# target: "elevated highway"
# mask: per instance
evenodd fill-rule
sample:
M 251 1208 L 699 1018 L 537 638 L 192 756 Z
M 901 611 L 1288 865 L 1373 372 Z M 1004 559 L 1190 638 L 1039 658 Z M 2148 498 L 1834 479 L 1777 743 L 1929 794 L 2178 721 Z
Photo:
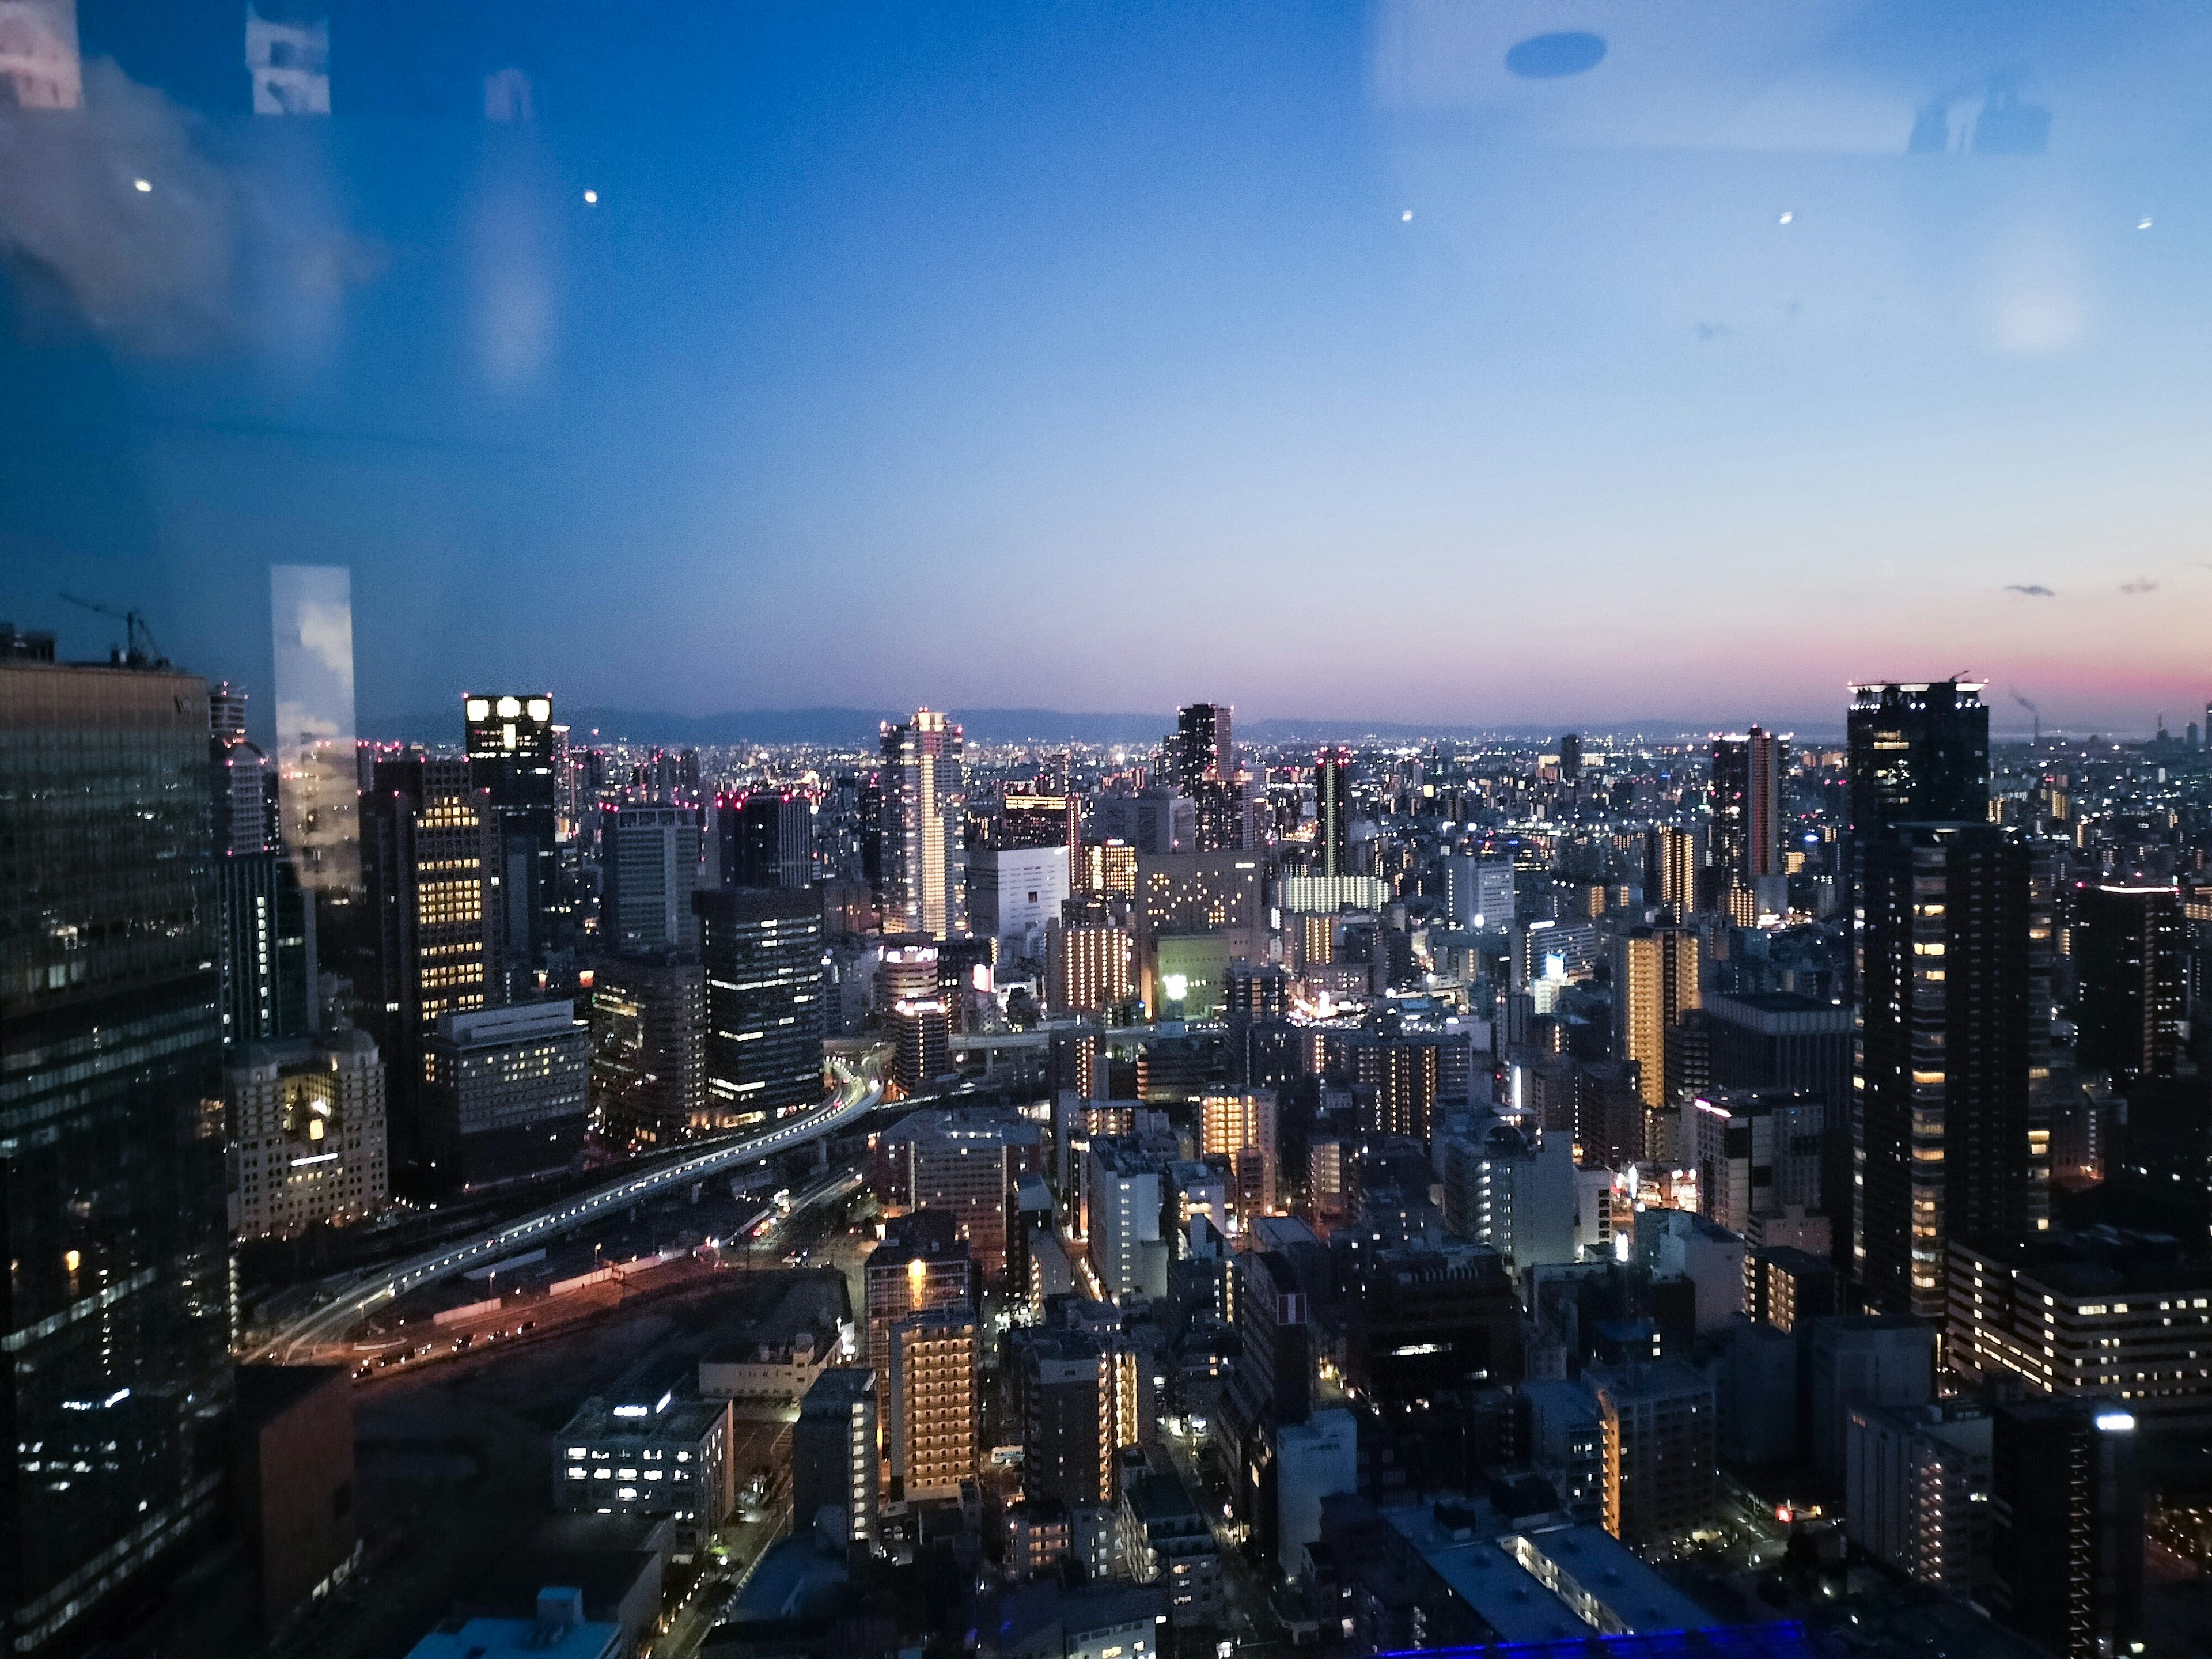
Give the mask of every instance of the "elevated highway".
M 717 1143 L 708 1143 L 520 1218 L 436 1247 L 362 1277 L 330 1300 L 291 1322 L 256 1349 L 252 1358 L 298 1364 L 322 1346 L 337 1340 L 347 1328 L 376 1307 L 417 1288 L 546 1242 L 574 1228 L 707 1178 L 811 1143 L 867 1115 L 884 1097 L 878 1057 L 872 1054 L 852 1060 L 832 1058 L 840 1085 L 828 1101 L 765 1128 Z

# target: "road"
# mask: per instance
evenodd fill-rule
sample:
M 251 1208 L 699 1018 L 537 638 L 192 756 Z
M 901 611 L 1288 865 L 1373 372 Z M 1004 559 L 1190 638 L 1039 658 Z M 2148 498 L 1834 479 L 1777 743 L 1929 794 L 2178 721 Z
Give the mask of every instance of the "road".
M 1219 1029 L 1218 1025 L 1194 1020 L 1190 1022 L 1103 1028 L 1088 1023 L 1073 1023 L 1020 1031 L 983 1033 L 952 1033 L 948 1041 L 954 1055 L 974 1053 L 988 1054 L 1009 1051 L 1044 1050 L 1054 1036 L 1087 1034 L 1099 1037 L 1107 1049 L 1134 1047 L 1165 1036 L 1211 1032 Z
M 881 1101 L 880 1059 L 871 1054 L 853 1065 L 832 1059 L 841 1083 L 836 1093 L 821 1105 L 760 1132 L 699 1149 L 644 1172 L 630 1175 L 529 1215 L 382 1269 L 341 1291 L 330 1302 L 295 1321 L 263 1346 L 252 1357 L 295 1364 L 343 1336 L 346 1329 L 375 1307 L 417 1287 L 507 1256 L 583 1224 L 727 1170 L 805 1145 L 866 1115 Z

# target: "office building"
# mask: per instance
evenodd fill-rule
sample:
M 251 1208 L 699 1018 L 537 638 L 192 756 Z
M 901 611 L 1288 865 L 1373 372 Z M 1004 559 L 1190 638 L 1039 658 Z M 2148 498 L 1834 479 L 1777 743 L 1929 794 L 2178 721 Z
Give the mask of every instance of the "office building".
M 729 1400 L 678 1400 L 660 1381 L 652 1381 L 611 1396 L 589 1398 L 554 1438 L 553 1507 L 556 1510 L 664 1519 L 673 1522 L 677 1560 L 691 1560 L 707 1547 L 735 1505 L 738 1472 L 732 1462 L 732 1407 Z
M 1233 709 L 1228 705 L 1200 703 L 1178 708 L 1176 731 L 1166 739 L 1169 777 L 1176 786 L 1187 791 L 1201 781 L 1234 779 L 1237 771 L 1232 732 Z
M 981 1338 L 976 1313 L 966 1304 L 950 1304 L 890 1321 L 885 1330 L 890 1409 L 884 1421 L 890 1474 L 906 1498 L 953 1495 L 979 1472 L 981 1455 Z
M 362 795 L 364 932 L 368 956 L 362 1017 L 386 1065 L 393 1184 L 403 1189 L 420 1181 L 430 1157 L 424 1120 L 429 1042 L 443 1017 L 493 1007 L 506 1000 L 506 933 L 501 921 L 500 823 L 488 791 L 473 784 L 466 762 L 431 760 L 411 752 L 375 762 L 371 788 Z
M 1346 1272 L 1353 1292 L 1345 1315 L 1344 1374 L 1361 1395 L 1387 1407 L 1486 1386 L 1516 1383 L 1522 1379 L 1521 1306 L 1502 1255 L 1492 1248 L 1455 1246 L 1441 1250 L 1412 1248 L 1360 1250 Z
M 1855 1255 L 1869 1306 L 1941 1321 L 1945 1311 L 1945 1244 L 2012 1241 L 2032 1232 L 2048 1218 L 2049 871 L 2039 851 L 2011 829 L 1984 824 L 1898 824 L 1872 836 L 1859 850 L 1862 891 L 1858 957 L 1862 1018 L 1857 1050 Z
M 220 934 L 220 1008 L 226 1048 L 306 1038 L 317 1025 L 311 928 L 313 915 L 289 855 L 274 845 L 246 849 L 219 849 L 215 869 Z
M 1069 851 L 1064 845 L 1045 848 L 981 848 L 969 854 L 967 874 L 968 927 L 975 939 L 994 940 L 1000 969 L 1011 974 L 1018 963 L 1046 959 L 1048 925 L 1061 917 L 1070 893 Z
M 696 900 L 706 983 L 706 1109 L 715 1127 L 739 1127 L 817 1103 L 823 1093 L 823 920 L 819 903 L 806 889 L 739 889 L 700 894 Z
M 1702 1523 L 1712 1503 L 1718 1437 L 1714 1388 L 1707 1378 L 1682 1361 L 1588 1369 L 1584 1376 L 1598 1404 L 1604 1449 L 1603 1524 L 1607 1532 L 1637 1551 L 1664 1549 Z
M 424 1056 L 428 1079 L 423 1093 L 422 1128 L 429 1183 L 437 1190 L 450 1191 L 561 1169 L 582 1151 L 589 1112 L 590 1027 L 574 1018 L 572 1002 L 562 999 L 441 1015 Z
M 1838 1273 L 1826 1256 L 1793 1245 L 1761 1245 L 1746 1252 L 1743 1313 L 1753 1322 L 1771 1325 L 1784 1334 L 1792 1334 L 1812 1321 L 1841 1312 Z
M 1847 718 L 1850 835 L 1856 857 L 1879 831 L 1898 823 L 1926 822 L 1980 822 L 1987 817 L 1989 709 L 1980 701 L 1981 684 L 1954 679 L 1938 682 L 1856 684 Z
M 1454 922 L 1462 927 L 1482 930 L 1507 930 L 1512 927 L 1516 915 L 1514 866 L 1510 860 L 1452 853 L 1444 859 L 1445 902 Z
M 1120 1305 L 1136 1297 L 1164 1297 L 1166 1268 L 1171 1248 L 1160 1234 L 1163 1200 L 1161 1172 L 1145 1158 L 1133 1139 L 1102 1136 L 1094 1139 L 1086 1156 L 1082 1197 L 1085 1236 L 1101 1294 Z
M 237 1237 L 295 1237 L 316 1225 L 345 1225 L 380 1214 L 389 1197 L 385 1069 L 373 1042 L 365 1033 L 346 1030 L 322 1041 L 246 1046 L 229 1051 L 222 1079 L 230 1228 Z
M 1711 747 L 1711 824 L 1710 841 L 1711 863 L 1750 884 L 1783 875 L 1783 824 L 1787 805 L 1784 783 L 1785 750 L 1782 738 L 1753 725 L 1747 734 L 1716 737 Z
M 1138 856 L 1133 912 L 1141 944 L 1162 934 L 1222 933 L 1231 936 L 1232 957 L 1256 960 L 1265 957 L 1267 865 L 1258 854 L 1235 852 Z
M 2001 1403 L 1993 1409 L 1990 1480 L 1991 1580 L 1986 1599 L 1997 1620 L 2062 1659 L 2113 1659 L 2139 1649 L 2144 1560 L 2144 1506 L 2136 1419 L 2123 1404 L 2108 1398 Z
M 1950 1245 L 1948 1364 L 1970 1380 L 2011 1376 L 2033 1393 L 2069 1398 L 2110 1395 L 2152 1430 L 2212 1427 L 2212 1269 L 2195 1263 L 2170 1237 L 2100 1229 L 2039 1234 L 2010 1244 Z
M 1174 788 L 1157 784 L 1131 793 L 1112 793 L 1097 797 L 1091 803 L 1091 839 L 1098 843 L 1125 845 L 1135 854 L 1154 857 L 1198 851 L 1198 816 L 1196 804 Z
M 349 905 L 362 881 L 360 778 L 356 757 L 349 572 L 345 567 L 272 565 L 270 571 L 280 825 L 285 848 L 291 852 L 301 884 L 309 893 L 334 904 Z
M 803 1535 L 816 1527 L 822 1510 L 836 1510 L 848 1540 L 863 1545 L 878 1536 L 880 1468 L 875 1373 L 866 1367 L 832 1367 L 823 1370 L 805 1394 L 792 1431 L 791 1459 L 794 1530 Z
M 2080 1011 L 2075 1057 L 2081 1070 L 2106 1072 L 2122 1083 L 2173 1076 L 2183 1052 L 2187 1000 L 2185 976 L 2185 930 L 2179 893 L 2172 888 L 2081 884 L 2073 890 L 2070 951 L 2077 978 Z
M 1824 1103 L 1808 1096 L 1784 1091 L 1715 1091 L 1683 1103 L 1679 1162 L 1697 1173 L 1698 1212 L 1738 1234 L 1750 1231 L 1753 1218 L 1790 1206 L 1818 1208 L 1821 1201 Z
M 1316 872 L 1328 878 L 1354 875 L 1350 850 L 1350 777 L 1352 757 L 1346 749 L 1323 749 L 1317 757 L 1315 770 L 1316 822 Z
M 1666 1062 L 1667 1033 L 1680 1024 L 1685 1013 L 1700 1006 L 1701 936 L 1686 928 L 1638 927 L 1624 934 L 1616 943 L 1613 959 L 1614 1058 L 1638 1064 L 1639 1093 L 1646 1108 L 1656 1110 L 1671 1103 L 1672 1093 Z
M 1293 1582 L 1311 1577 L 1311 1548 L 1321 1540 L 1323 1500 L 1358 1492 L 1358 1463 L 1357 1425 L 1351 1411 L 1334 1407 L 1277 1429 L 1273 1472 L 1275 1521 L 1273 1561 L 1276 1568 Z
M 601 939 L 609 952 L 673 951 L 688 956 L 700 950 L 699 924 L 694 902 L 702 873 L 702 836 L 697 809 L 688 806 L 626 806 L 608 813 L 601 829 L 602 866 Z
M 1069 791 L 1050 792 L 1011 787 L 1002 793 L 990 843 L 1002 848 L 1060 847 L 1068 850 L 1073 874 L 1079 878 L 1083 870 L 1083 846 L 1080 826 L 1081 796 Z
M 706 972 L 701 963 L 668 951 L 614 957 L 596 969 L 591 994 L 591 1109 L 594 1127 L 617 1145 L 660 1148 L 714 1122 L 708 1104 L 706 1056 Z
M 941 713 L 923 708 L 905 724 L 884 723 L 881 732 L 882 879 L 879 903 L 886 931 L 925 934 L 939 939 L 966 932 L 963 830 L 965 799 L 963 729 Z
M 1010 1109 L 969 1108 L 913 1112 L 877 1137 L 874 1180 L 886 1208 L 937 1211 L 952 1218 L 956 1230 L 984 1273 L 995 1276 L 1006 1267 L 1009 1206 L 1023 1176 L 1044 1170 L 1043 1127 Z
M 1954 1398 L 1920 1407 L 1850 1406 L 1846 1412 L 1844 1526 L 1850 1540 L 1877 1561 L 1916 1582 L 1964 1595 L 1984 1589 L 1990 1571 L 1989 1510 L 1993 1421 L 1984 1407 Z
M 812 881 L 814 820 L 813 803 L 803 793 L 789 788 L 761 788 L 740 795 L 719 797 L 714 811 L 720 885 L 726 887 L 805 888 Z
M 1707 1021 L 1708 1062 L 1712 1086 L 1722 1090 L 1796 1091 L 1827 1106 L 1843 1124 L 1849 1121 L 1854 1017 L 1849 1005 L 1820 1001 L 1794 992 L 1710 994 L 1700 1000 Z
M 557 810 L 558 775 L 563 744 L 553 720 L 550 693 L 464 696 L 463 703 L 465 748 L 473 782 L 488 792 L 500 820 L 507 954 L 517 964 L 532 962 L 550 945 L 550 916 L 558 892 Z
M 115 1608 L 215 1516 L 228 1448 L 230 1301 L 222 1139 L 207 1103 L 220 1097 L 222 1041 L 204 682 L 161 667 L 57 665 L 51 638 L 0 630 L 0 836 L 9 872 L 0 885 L 0 1079 L 15 1145 L 0 1165 L 0 1196 L 17 1241 L 6 1313 L 5 1409 L 18 1460 L 0 1492 L 0 1594 L 14 1652 L 38 1656 L 88 1646 L 114 1632 Z
M 246 695 L 243 689 L 224 681 L 210 688 L 210 759 L 214 836 L 219 853 L 255 854 L 276 845 L 279 838 L 277 776 L 267 757 L 246 735 Z

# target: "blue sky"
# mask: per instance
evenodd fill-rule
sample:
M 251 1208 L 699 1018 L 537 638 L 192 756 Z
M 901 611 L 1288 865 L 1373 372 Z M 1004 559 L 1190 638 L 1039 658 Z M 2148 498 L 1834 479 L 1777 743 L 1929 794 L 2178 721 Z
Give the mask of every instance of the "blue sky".
M 686 711 L 818 703 L 1146 708 L 1212 696 L 1259 714 L 1519 721 L 1832 720 L 1848 677 L 1974 671 L 2041 702 L 2048 722 L 2137 729 L 2212 692 L 2200 644 L 2207 584 L 2207 102 L 2185 76 L 2212 42 L 2197 7 L 1395 2 L 1375 6 L 487 6 L 463 39 L 414 3 L 336 14 L 331 120 L 252 119 L 224 108 L 219 46 L 132 34 L 87 4 L 86 43 L 155 92 L 89 84 L 105 148 L 71 187 L 94 194 L 142 165 L 186 253 L 99 263 L 198 274 L 189 292 L 111 295 L 88 336 L 38 319 L 21 273 L 1 379 L 0 611 L 97 650 L 105 634 L 56 606 L 53 586 L 148 606 L 168 648 L 196 667 L 266 684 L 266 564 L 350 564 L 364 715 L 436 708 L 466 685 L 548 685 L 570 702 Z M 1516 43 L 1566 30 L 1604 42 L 1595 67 L 1547 81 L 1506 67 Z M 533 77 L 537 120 L 487 126 L 480 76 L 512 63 Z M 0 196 L 0 247 L 48 249 L 37 204 Z

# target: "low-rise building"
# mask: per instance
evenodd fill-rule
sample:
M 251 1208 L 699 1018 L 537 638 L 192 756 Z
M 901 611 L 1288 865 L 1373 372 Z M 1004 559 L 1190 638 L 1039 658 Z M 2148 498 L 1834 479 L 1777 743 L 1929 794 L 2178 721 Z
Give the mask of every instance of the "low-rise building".
M 737 1471 L 731 1466 L 732 1413 L 727 1400 L 678 1401 L 665 1390 L 649 1399 L 650 1389 L 635 1392 L 635 1397 L 589 1399 L 554 1440 L 553 1501 L 556 1510 L 671 1518 L 675 1524 L 677 1559 L 686 1559 L 704 1548 L 734 1507 Z
M 614 1659 L 622 1648 L 623 1632 L 618 1623 L 587 1620 L 584 1614 L 584 1595 L 580 1589 L 550 1587 L 540 1592 L 535 1619 L 477 1618 L 453 1621 L 427 1635 L 410 1650 L 407 1659 Z
M 1224 1605 L 1222 1565 L 1213 1528 L 1179 1478 L 1171 1470 L 1146 1474 L 1126 1483 L 1121 1500 L 1130 1576 L 1140 1583 L 1162 1583 L 1167 1591 L 1170 1623 L 1176 1628 L 1216 1622 Z

